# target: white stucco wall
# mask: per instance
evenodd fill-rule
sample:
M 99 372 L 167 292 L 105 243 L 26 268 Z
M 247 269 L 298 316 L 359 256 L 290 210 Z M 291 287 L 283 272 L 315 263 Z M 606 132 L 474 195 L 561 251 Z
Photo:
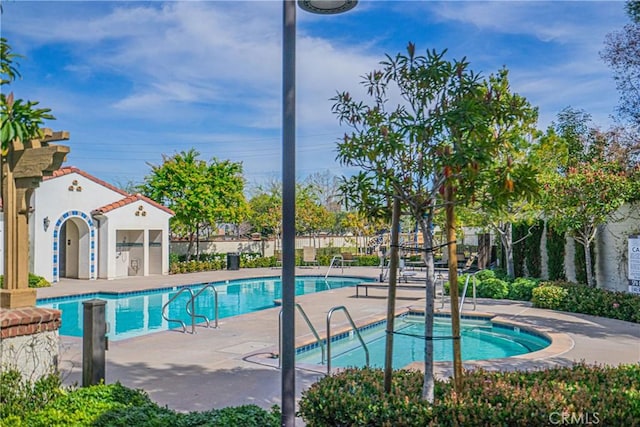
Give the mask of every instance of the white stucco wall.
M 58 280 L 61 270 L 61 253 L 65 254 L 67 276 L 82 279 L 109 278 L 132 275 L 169 274 L 169 221 L 171 214 L 158 205 L 139 196 L 132 196 L 100 180 L 74 168 L 68 168 L 59 172 L 67 173 L 44 180 L 31 196 L 30 204 L 33 209 L 29 216 L 30 258 L 29 270 L 51 281 Z M 116 272 L 116 238 L 119 229 L 121 234 L 137 241 L 140 245 L 127 253 L 140 260 L 138 271 L 133 270 L 129 259 L 121 272 Z M 3 238 L 0 230 L 0 275 L 3 271 Z M 63 242 L 61 230 L 62 224 L 67 224 L 67 239 Z M 92 212 L 105 207 L 105 214 L 93 216 Z M 151 260 L 152 265 L 141 260 Z M 2 225 L 2 216 L 0 212 L 0 225 Z
M 596 252 L 603 255 L 596 258 L 595 274 L 598 287 L 621 291 L 628 291 L 628 236 L 640 234 L 640 202 L 623 206 L 618 212 L 611 216 L 611 221 L 599 228 L 596 240 Z
M 106 213 L 101 221 L 101 242 L 104 234 L 107 238 L 101 251 L 107 250 L 100 255 L 107 272 L 100 271 L 100 277 L 113 278 L 128 276 L 154 274 L 150 269 L 149 264 L 150 256 L 161 249 L 161 274 L 168 274 L 169 222 L 170 214 L 143 200 L 140 200 Z M 150 233 L 151 229 L 155 241 L 160 240 L 161 246 L 150 251 Z M 133 260 L 138 260 L 138 272 L 131 267 Z M 141 246 L 125 246 L 132 244 L 141 244 Z M 161 233 L 159 239 L 157 233 Z
M 126 196 L 102 185 L 78 173 L 72 173 L 43 181 L 33 194 L 31 204 L 35 209 L 30 218 L 30 236 L 32 244 L 31 253 L 32 271 L 43 276 L 49 280 L 53 280 L 53 267 L 54 233 L 67 218 L 76 218 L 76 222 L 85 223 L 85 231 L 89 232 L 91 224 L 96 233 L 96 225 L 91 215 L 92 210 L 119 200 Z M 97 277 L 97 271 L 91 272 L 87 269 L 78 271 L 78 277 L 87 279 Z M 90 251 L 89 236 L 81 242 L 79 250 Z M 45 232 L 44 225 L 44 218 L 49 219 L 49 226 Z M 62 217 L 68 215 L 66 219 Z

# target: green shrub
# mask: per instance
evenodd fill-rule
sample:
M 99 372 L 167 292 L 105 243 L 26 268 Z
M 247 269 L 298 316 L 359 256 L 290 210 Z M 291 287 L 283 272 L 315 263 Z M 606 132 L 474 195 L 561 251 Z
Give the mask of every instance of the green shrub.
M 391 394 L 385 394 L 383 387 L 383 370 L 367 368 L 349 368 L 337 374 L 325 377 L 303 392 L 299 405 L 299 413 L 309 427 L 344 426 L 380 426 L 427 425 L 431 419 L 431 409 L 420 398 L 423 374 L 413 371 L 396 371 L 393 376 Z
M 467 278 L 469 278 L 469 289 L 471 289 L 472 283 L 472 276 L 469 274 L 460 274 L 458 277 L 458 293 L 460 297 L 462 295 Z M 451 282 L 447 281 L 444 283 L 444 287 L 445 295 L 450 295 L 450 283 Z M 479 284 L 479 281 L 477 279 L 476 284 Z
M 44 277 L 29 273 L 28 278 L 28 284 L 29 288 L 37 288 L 50 287 L 51 283 L 44 278 Z M 3 281 L 3 277 L 4 276 L 0 275 L 0 286 L 2 285 Z
M 40 408 L 61 395 L 61 380 L 57 374 L 51 374 L 43 377 L 34 382 L 31 382 L 24 379 L 19 371 L 15 370 L 8 370 L 0 373 L 0 420 L 13 416 L 19 419 L 32 412 Z
M 356 264 L 355 262 L 354 265 L 363 266 L 379 266 L 380 264 L 380 258 L 376 255 L 360 255 L 357 258 Z
M 0 377 L 0 414 L 2 425 L 35 427 L 64 426 L 120 427 L 139 426 L 170 427 L 191 427 L 202 426 L 215 427 L 230 426 L 263 427 L 278 426 L 280 422 L 280 413 L 277 405 L 268 411 L 253 405 L 210 410 L 202 412 L 180 413 L 158 405 L 150 400 L 145 391 L 129 389 L 118 383 L 109 385 L 100 385 L 70 390 L 61 390 L 59 377 L 54 375 L 31 385 L 21 382 L 19 373 L 12 372 L 4 374 Z
M 430 406 L 420 398 L 423 377 L 421 373 L 410 371 L 395 371 L 393 377 L 391 394 L 382 392 L 383 374 L 381 370 L 364 369 L 348 369 L 332 376 L 325 377 L 304 392 L 299 405 L 300 414 L 308 426 L 471 426 L 517 426 L 552 425 L 556 416 L 564 411 L 578 415 L 587 413 L 598 418 L 600 425 L 614 426 L 637 425 L 639 405 L 637 398 L 640 394 L 640 365 L 605 367 L 577 364 L 571 367 L 559 367 L 539 371 L 489 372 L 481 369 L 464 373 L 463 388 L 460 394 L 453 393 L 451 382 L 436 380 L 435 395 L 436 405 Z
M 554 285 L 545 285 L 532 289 L 532 301 L 534 307 L 558 310 L 563 306 L 563 301 L 567 294 L 567 290 L 562 287 Z
M 618 292 L 565 282 L 551 282 L 557 286 L 561 286 L 567 293 L 558 309 L 565 311 L 587 314 L 632 322 L 636 323 L 640 323 L 640 296 L 624 292 Z
M 483 298 L 502 299 L 506 297 L 509 292 L 509 288 L 506 282 L 496 278 L 489 278 L 482 281 L 477 285 L 477 296 Z
M 493 278 L 496 278 L 496 274 L 493 270 L 487 269 L 479 271 L 475 274 L 477 282 L 478 281 L 482 281 Z
M 65 392 L 59 397 L 51 401 L 40 409 L 27 415 L 24 420 L 24 424 L 31 427 L 70 426 L 90 426 L 104 413 L 113 410 L 148 405 L 152 403 L 145 392 L 129 389 L 116 382 L 116 384 L 92 386 Z
M 518 278 L 509 285 L 509 292 L 507 298 L 513 300 L 530 301 L 532 297 L 532 293 L 533 289 L 539 286 L 540 281 L 536 279 L 526 278 Z

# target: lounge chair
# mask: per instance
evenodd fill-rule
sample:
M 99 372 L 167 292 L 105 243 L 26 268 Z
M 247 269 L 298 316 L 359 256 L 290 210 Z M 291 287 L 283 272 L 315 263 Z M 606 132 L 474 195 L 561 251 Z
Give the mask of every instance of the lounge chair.
M 316 258 L 316 249 L 315 247 L 311 247 L 305 246 L 307 247 L 303 247 L 303 264 L 307 266 L 312 265 L 316 265 L 319 269 L 319 264 Z

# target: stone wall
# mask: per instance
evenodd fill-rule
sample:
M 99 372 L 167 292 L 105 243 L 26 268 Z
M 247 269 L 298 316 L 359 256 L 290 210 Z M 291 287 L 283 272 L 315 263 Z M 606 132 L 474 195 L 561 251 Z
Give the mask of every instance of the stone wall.
M 21 372 L 24 378 L 32 381 L 57 370 L 59 347 L 58 331 L 61 322 L 59 310 L 48 309 L 33 307 L 13 309 L 0 309 L 0 370 L 16 369 Z

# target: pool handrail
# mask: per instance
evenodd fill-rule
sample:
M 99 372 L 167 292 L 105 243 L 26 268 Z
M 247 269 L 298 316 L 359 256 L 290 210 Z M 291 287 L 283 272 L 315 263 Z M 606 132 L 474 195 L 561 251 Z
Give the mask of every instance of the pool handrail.
M 476 275 L 483 270 L 479 270 L 469 275 L 467 275 L 463 292 L 459 305 L 459 313 L 462 314 L 462 309 L 464 304 L 467 291 L 470 278 L 473 278 L 472 286 L 473 292 L 473 311 L 476 311 L 477 306 L 476 293 Z
M 342 274 L 344 274 L 344 259 L 342 255 L 334 255 L 331 260 L 329 267 L 324 277 L 325 279 L 326 280 L 334 264 L 334 262 L 339 260 L 341 265 L 342 270 Z
M 175 300 L 184 292 L 188 292 L 191 296 L 190 302 L 193 306 L 193 291 L 188 287 L 183 287 L 172 297 L 163 305 L 161 314 L 164 320 L 168 322 L 176 322 L 180 323 L 183 329 L 183 333 L 186 333 L 187 328 L 185 322 L 180 319 L 171 319 L 166 315 L 165 310 L 169 305 L 169 304 Z M 191 313 L 193 313 L 193 308 L 190 314 L 191 320 L 191 334 L 195 334 L 195 316 Z
M 214 306 L 214 310 L 215 324 L 214 328 L 218 328 L 219 321 L 218 310 L 218 301 L 219 303 L 218 295 L 218 291 L 212 283 L 208 283 L 204 286 L 194 294 L 189 302 L 187 303 L 186 310 L 188 314 L 194 317 L 200 318 L 205 320 L 207 329 L 210 327 L 210 320 L 207 316 L 199 314 L 192 313 L 189 308 L 189 303 L 191 303 L 192 308 L 195 309 L 195 299 L 207 289 L 212 289 L 214 293 L 215 302 Z
M 361 335 L 359 330 L 356 326 L 346 307 L 344 306 L 337 306 L 331 308 L 327 314 L 327 319 L 326 323 L 327 331 L 326 347 L 327 353 L 327 374 L 331 374 L 331 335 L 330 331 L 331 321 L 332 314 L 336 311 L 344 311 L 345 314 L 349 322 L 352 327 L 354 332 L 358 338 L 365 352 L 366 364 L 368 368 L 370 359 L 369 356 L 369 351 L 366 344 Z
M 295 306 L 298 310 L 309 327 L 317 342 L 321 349 L 321 364 L 324 364 L 325 360 L 325 345 L 323 341 L 320 337 L 317 331 L 311 322 L 305 311 L 299 303 L 295 303 Z M 279 315 L 279 356 L 282 355 L 282 314 L 283 312 L 281 308 Z M 278 367 L 281 368 L 282 358 L 278 356 Z

